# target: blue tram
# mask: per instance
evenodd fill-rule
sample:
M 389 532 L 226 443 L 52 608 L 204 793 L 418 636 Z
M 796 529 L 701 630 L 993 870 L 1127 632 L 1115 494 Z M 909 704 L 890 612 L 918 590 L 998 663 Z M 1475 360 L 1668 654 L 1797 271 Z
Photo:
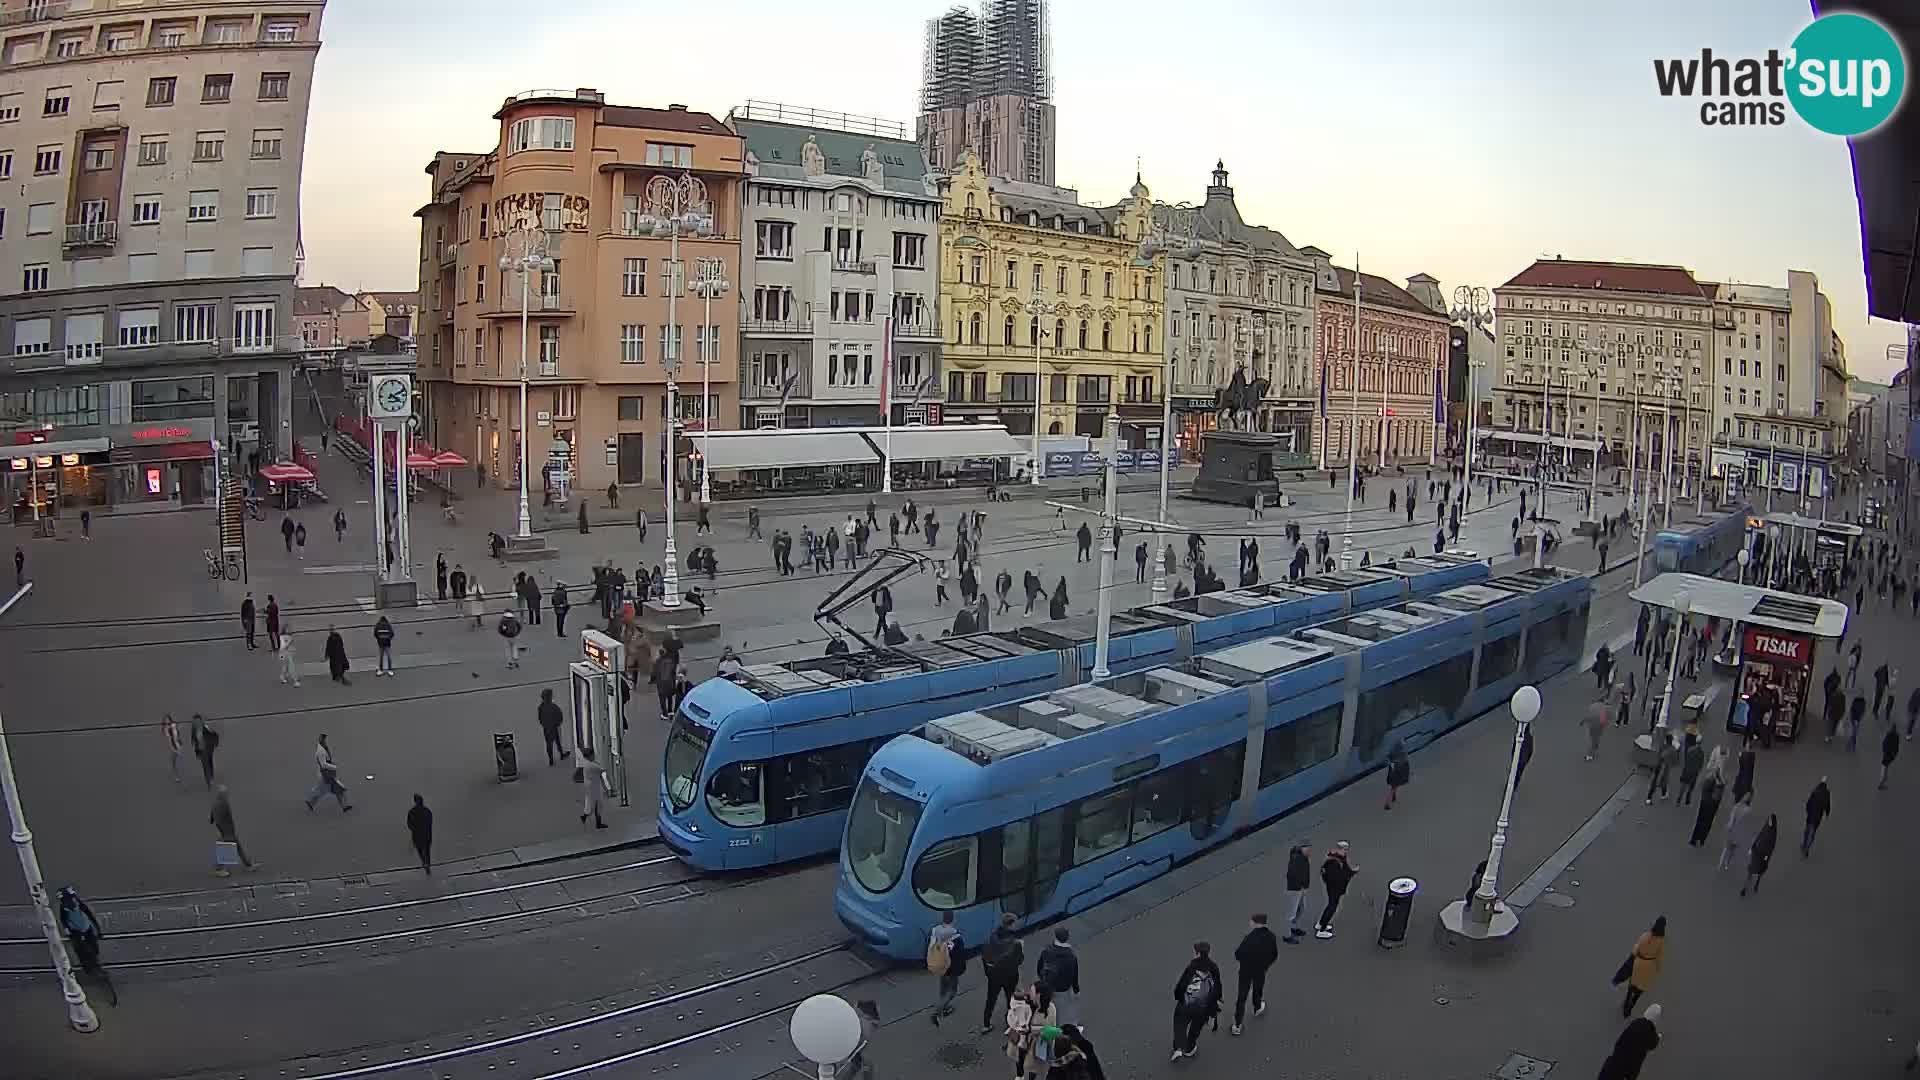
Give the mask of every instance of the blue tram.
M 1655 534 L 1650 542 L 1655 568 L 1660 572 L 1685 572 L 1713 576 L 1734 559 L 1746 540 L 1750 509 L 1742 506 L 1722 514 L 1711 514 L 1686 518 Z
M 1029 925 L 1083 911 L 1381 765 L 1395 744 L 1412 750 L 1507 700 L 1520 685 L 1539 682 L 1580 663 L 1592 596 L 1588 577 L 1547 567 L 1525 571 L 1219 649 L 1197 657 L 937 719 L 887 744 L 868 763 L 849 814 L 835 898 L 836 915 L 856 936 L 890 957 L 908 961 L 924 956 L 928 930 L 950 910 L 967 941 L 982 942 L 1004 912 Z
M 944 715 L 997 705 L 1084 681 L 1093 664 L 1095 619 L 1083 617 L 783 664 L 749 666 L 737 675 L 706 680 L 686 697 L 666 740 L 660 784 L 659 832 L 668 847 L 694 866 L 711 870 L 755 868 L 817 856 L 836 850 L 859 774 L 872 753 L 894 736 Z M 1114 614 L 1109 669 L 1122 672 L 1182 661 L 1201 652 L 1383 604 L 1429 595 L 1488 578 L 1486 564 L 1459 556 L 1436 555 L 1285 583 L 1191 597 Z

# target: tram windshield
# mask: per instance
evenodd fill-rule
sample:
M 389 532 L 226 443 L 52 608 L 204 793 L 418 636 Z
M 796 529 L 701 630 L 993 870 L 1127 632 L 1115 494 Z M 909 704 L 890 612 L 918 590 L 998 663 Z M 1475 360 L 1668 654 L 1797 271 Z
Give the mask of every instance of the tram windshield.
M 683 812 L 692 806 L 698 794 L 700 773 L 710 745 L 710 738 L 706 730 L 693 723 L 683 711 L 677 714 L 665 747 L 662 781 L 662 788 L 675 812 Z
M 855 797 L 846 833 L 846 852 L 853 875 L 862 886 L 873 893 L 886 893 L 901 879 L 910 842 L 924 808 L 921 804 L 895 794 L 869 779 L 862 783 Z

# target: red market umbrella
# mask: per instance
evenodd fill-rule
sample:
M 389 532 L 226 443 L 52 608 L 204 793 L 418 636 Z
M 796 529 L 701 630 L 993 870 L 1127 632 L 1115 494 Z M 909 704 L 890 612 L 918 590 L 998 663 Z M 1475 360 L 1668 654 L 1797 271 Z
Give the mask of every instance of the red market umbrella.
M 316 478 L 311 470 L 299 465 L 287 463 L 275 463 L 261 468 L 259 476 L 272 483 L 311 482 Z
M 434 465 L 439 468 L 458 468 L 467 466 L 468 462 L 458 453 L 450 451 L 442 451 L 433 457 Z
M 407 468 L 415 470 L 431 470 L 439 467 L 436 463 L 435 459 L 419 452 L 409 452 L 405 459 Z

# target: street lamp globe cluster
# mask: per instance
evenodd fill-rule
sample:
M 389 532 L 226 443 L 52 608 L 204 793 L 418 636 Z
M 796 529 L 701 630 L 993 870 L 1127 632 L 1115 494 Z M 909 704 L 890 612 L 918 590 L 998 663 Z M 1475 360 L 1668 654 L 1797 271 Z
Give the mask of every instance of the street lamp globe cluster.
M 1472 359 L 1474 331 L 1487 328 L 1492 322 L 1491 294 L 1486 288 L 1461 285 L 1454 292 L 1454 308 L 1451 314 L 1452 318 L 1466 327 L 1469 371 L 1465 391 L 1467 419 L 1465 433 L 1464 468 L 1462 482 L 1463 495 L 1467 500 L 1471 499 L 1472 470 L 1477 409 L 1477 373 L 1484 363 Z
M 1190 261 L 1203 255 L 1203 248 L 1197 236 L 1199 218 L 1198 209 L 1187 201 L 1155 208 L 1148 214 L 1147 230 L 1137 245 L 1138 256 L 1150 264 L 1161 257 Z M 1170 273 L 1162 289 L 1168 301 L 1162 335 L 1165 362 L 1161 393 L 1163 409 L 1159 455 L 1159 491 L 1157 519 L 1164 525 L 1168 520 L 1168 510 L 1171 458 L 1173 450 L 1172 415 L 1171 405 L 1175 357 L 1171 327 L 1175 315 L 1171 305 Z M 1155 552 L 1152 561 L 1154 565 L 1153 594 L 1165 594 L 1169 587 L 1166 561 L 1161 552 Z

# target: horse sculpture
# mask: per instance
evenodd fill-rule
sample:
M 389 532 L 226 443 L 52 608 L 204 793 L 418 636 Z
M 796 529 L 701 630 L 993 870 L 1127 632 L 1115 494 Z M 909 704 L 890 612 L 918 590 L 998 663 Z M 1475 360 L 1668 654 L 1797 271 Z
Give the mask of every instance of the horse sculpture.
M 1270 383 L 1266 378 L 1247 379 L 1244 367 L 1237 367 L 1229 386 L 1219 391 L 1216 396 L 1215 409 L 1218 426 L 1228 430 L 1251 431 L 1254 414 L 1267 393 Z

